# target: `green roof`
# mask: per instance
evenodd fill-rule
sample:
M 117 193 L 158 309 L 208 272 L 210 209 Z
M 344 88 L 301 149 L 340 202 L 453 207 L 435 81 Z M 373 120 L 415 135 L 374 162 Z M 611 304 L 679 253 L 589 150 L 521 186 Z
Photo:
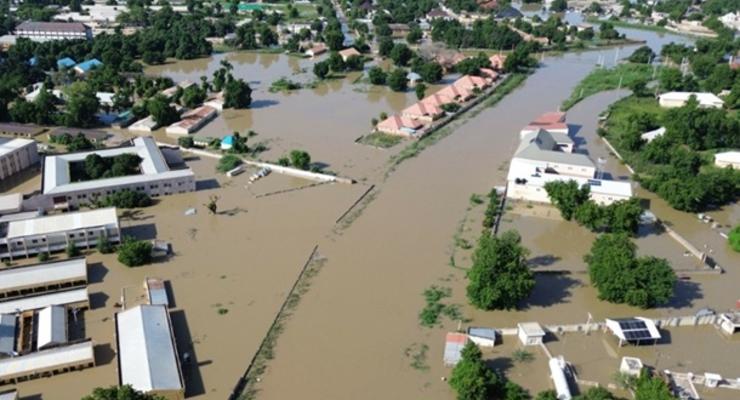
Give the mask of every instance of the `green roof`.
M 262 10 L 263 8 L 264 7 L 260 4 L 250 3 L 239 3 L 238 8 L 239 11 L 247 11 Z

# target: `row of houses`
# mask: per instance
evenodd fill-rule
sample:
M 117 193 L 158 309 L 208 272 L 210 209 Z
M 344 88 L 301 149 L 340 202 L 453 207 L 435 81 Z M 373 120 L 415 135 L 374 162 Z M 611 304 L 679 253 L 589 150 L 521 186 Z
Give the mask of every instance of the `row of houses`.
M 575 143 L 570 136 L 569 127 L 565 121 L 566 113 L 552 112 L 538 117 L 520 132 L 520 143 L 511 161 L 507 181 L 507 198 L 518 200 L 546 203 L 551 203 L 545 187 L 548 182 L 573 180 L 581 186 L 586 185 L 590 188 L 592 200 L 599 204 L 606 205 L 631 198 L 633 194 L 632 188 L 629 182 L 617 181 L 602 179 L 601 174 L 596 165 L 587 155 L 577 152 Z
M 481 76 L 469 75 L 462 76 L 453 83 L 422 99 L 418 102 L 402 110 L 400 114 L 391 116 L 377 124 L 376 129 L 379 132 L 392 135 L 398 135 L 411 138 L 420 138 L 425 134 L 432 123 L 446 115 L 445 107 L 451 110 L 458 108 L 477 96 L 483 91 L 489 88 L 498 78 L 498 73 L 490 68 L 482 68 Z M 496 66 L 502 66 L 503 62 L 499 62 L 501 56 L 491 56 L 497 60 Z M 451 109 L 449 105 L 453 105 Z

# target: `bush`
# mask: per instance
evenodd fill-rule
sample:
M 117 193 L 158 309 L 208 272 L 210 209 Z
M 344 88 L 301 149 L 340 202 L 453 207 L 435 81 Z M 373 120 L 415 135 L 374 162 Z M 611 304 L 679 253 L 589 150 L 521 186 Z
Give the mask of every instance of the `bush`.
M 370 81 L 373 85 L 383 85 L 386 83 L 387 75 L 380 67 L 375 66 L 370 68 L 368 72 L 368 77 Z
M 441 107 L 445 112 L 450 113 L 454 113 L 460 110 L 461 106 L 457 103 L 446 103 L 441 106 Z
M 216 168 L 220 172 L 225 173 L 237 167 L 243 163 L 242 159 L 235 155 L 231 154 L 227 154 L 222 157 L 219 161 Z
M 140 266 L 151 262 L 152 254 L 151 256 L 153 245 L 148 241 L 140 240 L 136 240 L 130 237 L 125 237 L 118 249 L 118 261 L 129 267 Z
M 39 262 L 47 262 L 50 258 L 50 254 L 47 252 L 39 252 L 37 256 Z
M 96 249 L 102 254 L 109 254 L 114 252 L 114 247 L 110 241 L 105 237 L 100 237 L 96 245 Z
M 479 348 L 471 342 L 466 344 L 461 353 L 461 359 L 457 364 L 453 370 L 449 380 L 449 384 L 456 393 L 459 400 L 482 400 L 501 397 L 495 395 L 504 392 L 504 382 L 490 369 L 486 365 L 482 358 L 482 354 Z
M 309 170 L 311 162 L 311 158 L 308 152 L 301 150 L 292 150 L 290 154 L 290 163 L 293 167 L 298 168 L 304 170 Z
M 114 207 L 127 209 L 134 208 L 149 207 L 152 203 L 152 199 L 145 193 L 126 189 L 119 191 L 107 196 L 98 202 L 98 207 Z
M 630 62 L 635 63 L 646 64 L 650 63 L 655 56 L 655 54 L 649 46 L 641 46 L 632 53 L 628 59 Z
M 73 241 L 70 241 L 67 245 L 66 250 L 65 250 L 68 257 L 70 257 L 70 258 L 79 256 L 80 252 L 80 251 L 76 245 Z
M 406 77 L 406 72 L 402 69 L 399 68 L 392 71 L 388 77 L 387 82 L 391 90 L 398 92 L 405 91 L 408 83 Z
M 184 148 L 190 148 L 194 147 L 194 141 L 193 137 L 189 136 L 186 136 L 178 138 L 178 145 Z
M 732 249 L 737 252 L 740 252 L 740 225 L 734 227 L 731 232 L 730 232 L 728 237 L 728 241 Z

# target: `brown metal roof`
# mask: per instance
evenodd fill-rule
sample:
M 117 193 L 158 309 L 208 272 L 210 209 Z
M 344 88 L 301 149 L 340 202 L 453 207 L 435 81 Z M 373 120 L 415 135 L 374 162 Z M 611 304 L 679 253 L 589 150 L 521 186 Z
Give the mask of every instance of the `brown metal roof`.
M 82 23 L 76 22 L 45 22 L 27 21 L 20 24 L 16 27 L 16 31 L 20 30 L 33 31 L 65 32 L 76 32 L 85 33 L 88 27 Z

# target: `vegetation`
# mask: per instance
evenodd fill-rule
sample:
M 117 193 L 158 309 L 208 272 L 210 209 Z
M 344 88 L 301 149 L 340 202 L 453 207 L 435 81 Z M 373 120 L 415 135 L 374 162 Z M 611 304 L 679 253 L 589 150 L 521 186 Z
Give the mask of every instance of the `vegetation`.
M 293 167 L 304 170 L 309 170 L 311 166 L 311 158 L 308 152 L 301 150 L 292 150 L 289 155 L 290 163 Z
M 151 242 L 144 240 L 137 240 L 131 237 L 125 237 L 118 248 L 118 261 L 129 267 L 141 266 L 151 262 L 152 252 L 153 247 Z
M 79 256 L 80 252 L 79 248 L 78 248 L 74 242 L 75 241 L 69 241 L 67 245 L 65 251 L 66 255 L 70 258 L 76 257 Z
M 178 144 L 179 146 L 187 149 L 187 148 L 191 148 L 195 146 L 194 140 L 192 136 L 184 136 L 178 138 Z
M 632 53 L 628 59 L 630 63 L 643 64 L 650 64 L 654 58 L 655 54 L 649 46 L 641 46 Z
M 100 388 L 102 387 L 95 388 L 91 394 L 82 398 L 82 400 L 164 400 L 164 398 L 160 396 L 151 394 L 145 394 L 134 389 L 129 385 L 125 385 L 121 386 L 112 386 L 108 388 Z
M 500 212 L 499 210 L 500 200 L 497 192 L 495 188 L 491 190 L 487 196 L 488 198 L 488 203 L 486 209 L 484 213 L 484 218 L 482 222 L 484 228 L 492 229 L 495 223 L 497 217 Z
M 243 160 L 239 157 L 233 154 L 225 154 L 219 161 L 216 167 L 218 172 L 225 173 L 237 167 L 243 163 Z
M 643 308 L 649 308 L 665 304 L 672 298 L 676 276 L 667 260 L 654 257 L 636 257 L 636 247 L 625 234 L 603 234 L 594 241 L 590 253 L 584 258 L 589 268 L 589 272 L 592 283 L 598 290 L 600 299 L 615 303 L 623 303 Z
M 457 305 L 451 304 L 445 304 L 440 301 L 451 296 L 451 292 L 449 288 L 441 288 L 434 285 L 424 291 L 423 293 L 425 300 L 425 306 L 419 314 L 419 319 L 422 326 L 429 327 L 433 327 L 437 325 L 440 316 L 444 315 L 453 320 L 461 320 L 462 316 Z
M 616 89 L 620 87 L 630 87 L 635 81 L 646 82 L 652 77 L 653 69 L 651 66 L 643 64 L 633 64 L 620 64 L 613 68 L 597 68 L 588 75 L 576 86 L 568 99 L 563 102 L 562 107 L 565 110 L 569 109 L 582 100 L 590 96 L 599 92 Z
M 387 134 L 380 132 L 373 132 L 373 133 L 363 136 L 359 143 L 382 148 L 390 148 L 394 146 L 403 141 L 403 137 L 399 135 L 393 135 Z
M 38 261 L 44 263 L 42 262 L 47 262 L 50 258 L 50 254 L 47 252 L 39 252 L 37 256 Z
M 737 252 L 740 252 L 740 225 L 736 225 L 730 232 L 728 238 L 728 242 L 733 250 Z
M 635 396 L 635 400 L 677 400 L 677 398 L 673 395 L 671 390 L 664 380 L 657 376 L 654 376 L 645 369 L 643 369 L 639 377 L 634 382 L 632 386 Z
M 285 92 L 302 89 L 302 84 L 292 81 L 285 77 L 281 77 L 281 78 L 273 82 L 268 90 L 272 93 L 281 92 Z
M 533 361 L 534 359 L 534 354 L 528 351 L 521 349 L 516 349 L 512 354 L 512 359 L 517 362 L 523 362 L 527 363 Z
M 387 77 L 387 73 L 383 71 L 380 67 L 375 66 L 368 69 L 368 77 L 370 81 L 373 85 L 385 85 Z
M 106 238 L 108 237 L 99 237 L 96 245 L 96 249 L 102 254 L 108 254 L 112 253 L 116 250 L 115 249 L 111 242 Z
M 97 207 L 113 207 L 126 209 L 147 207 L 152 204 L 152 199 L 145 193 L 128 189 L 124 189 L 113 193 L 97 201 Z
M 386 80 L 391 90 L 398 92 L 406 91 L 408 83 L 406 77 L 407 73 L 402 68 L 397 68 L 392 71 L 388 76 Z
M 67 150 L 71 152 L 75 152 L 79 151 L 90 150 L 95 148 L 95 146 L 84 134 L 80 133 L 74 136 L 68 133 L 63 134 L 58 136 L 50 136 L 50 143 L 59 144 L 67 146 Z
M 73 181 L 81 181 L 111 178 L 139 174 L 139 166 L 142 160 L 137 154 L 125 153 L 111 157 L 102 157 L 95 153 L 87 155 L 82 163 L 73 163 L 69 166 Z
M 248 108 L 251 104 L 252 100 L 251 96 L 252 90 L 248 84 L 242 79 L 232 79 L 228 79 L 224 87 L 224 107 L 238 109 Z
M 521 246 L 521 236 L 515 231 L 507 231 L 498 237 L 494 237 L 487 233 L 482 234 L 479 240 L 478 245 L 473 255 L 473 266 L 468 272 L 469 283 L 467 289 L 467 296 L 470 302 L 477 308 L 486 310 L 515 308 L 519 302 L 527 298 L 530 294 L 535 285 L 534 276 L 527 264 L 528 250 Z
M 503 392 L 504 388 L 504 382 L 491 370 L 486 365 L 482 358 L 482 354 L 479 348 L 470 341 L 463 349 L 461 355 L 461 359 L 453 370 L 449 380 L 449 384 L 456 393 L 458 400 L 486 400 L 492 398 L 497 398 L 496 394 Z

